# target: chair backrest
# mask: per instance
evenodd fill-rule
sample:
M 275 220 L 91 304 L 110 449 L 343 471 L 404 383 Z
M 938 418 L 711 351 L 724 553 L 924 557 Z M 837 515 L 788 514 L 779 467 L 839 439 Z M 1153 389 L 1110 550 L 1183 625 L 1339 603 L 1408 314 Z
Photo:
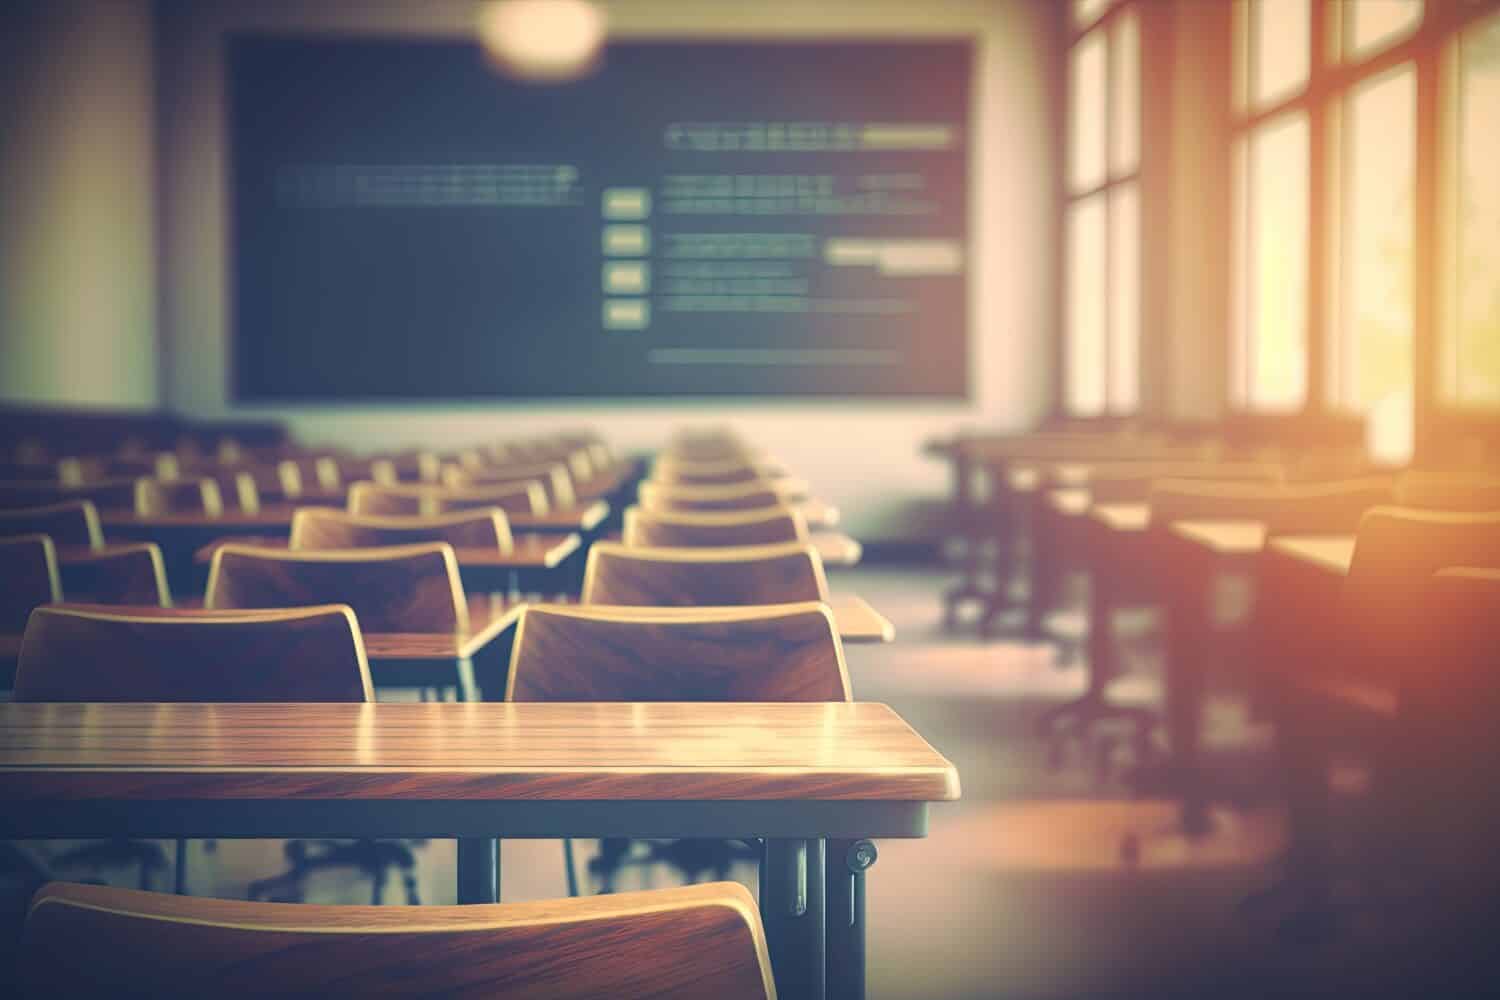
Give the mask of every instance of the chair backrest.
M 544 486 L 538 481 L 464 489 L 444 488 L 428 485 L 387 485 L 370 482 L 355 483 L 349 490 L 348 507 L 350 513 L 370 515 L 430 515 L 465 510 L 498 508 L 509 514 L 546 514 L 550 508 Z
M 135 543 L 113 546 L 84 555 L 71 556 L 62 568 L 65 596 L 69 601 L 105 604 L 172 606 L 172 602 L 161 549 L 154 543 Z
M 0 511 L 0 538 L 29 534 L 45 534 L 52 538 L 54 545 L 58 547 L 97 548 L 103 544 L 103 536 L 97 511 L 91 502 L 84 500 L 74 500 L 37 507 Z
M 1153 528 L 1162 528 L 1183 519 L 1243 519 L 1265 521 L 1271 534 L 1352 533 L 1367 510 L 1391 501 L 1393 482 L 1385 476 L 1330 483 L 1299 483 L 1295 484 L 1182 480 L 1159 480 L 1153 483 L 1149 499 Z
M 16 701 L 150 701 L 173 702 L 248 701 L 372 701 L 373 696 L 360 628 L 350 607 L 337 605 L 257 611 L 120 610 L 98 605 L 42 607 L 31 615 L 22 643 L 13 693 Z
M 1399 678 L 1410 662 L 1421 662 L 1423 650 L 1413 647 L 1414 636 L 1420 635 L 1422 621 L 1430 611 L 1421 598 L 1433 574 L 1449 565 L 1500 569 L 1500 513 L 1472 514 L 1378 506 L 1365 514 L 1359 525 L 1352 559 L 1340 593 L 1339 624 L 1340 670 L 1387 681 Z
M 114 479 L 71 485 L 56 483 L 0 483 L 0 509 L 13 509 L 51 505 L 64 502 L 82 500 L 90 501 L 98 511 L 129 512 L 135 509 L 136 479 Z
M 581 595 L 583 603 L 641 606 L 717 606 L 760 605 L 828 600 L 828 589 L 822 563 L 814 547 L 803 543 L 723 548 L 643 548 L 608 542 L 595 542 L 588 555 Z
M 453 548 L 444 542 L 409 546 L 351 550 L 294 551 L 227 544 L 214 552 L 205 598 L 206 609 L 279 608 L 329 604 L 351 605 L 364 632 L 429 633 L 466 632 L 469 626 L 468 611 Z
M 633 505 L 624 511 L 622 540 L 628 546 L 682 547 L 759 545 L 806 541 L 808 533 L 804 517 L 796 508 L 781 506 L 747 511 L 694 512 L 648 511 Z
M 268 476 L 270 488 L 266 492 L 266 498 L 281 499 L 284 494 L 273 465 L 268 472 L 260 468 L 257 473 L 251 473 L 250 467 L 241 465 L 231 466 L 214 465 L 193 469 L 193 477 L 202 480 L 212 482 L 218 491 L 223 505 L 229 505 L 245 513 L 257 513 L 263 497 L 258 476 Z
M 523 610 L 513 646 L 506 700 L 522 701 L 846 701 L 852 698 L 843 653 L 830 610 L 820 602 L 731 608 L 532 606 Z
M 1405 507 L 1464 512 L 1500 511 L 1500 476 L 1468 476 L 1438 473 L 1409 473 L 1402 477 L 1397 487 L 1396 502 Z
M 357 515 L 328 508 L 307 507 L 296 510 L 292 517 L 289 547 L 293 549 L 325 549 L 362 548 L 432 542 L 445 542 L 456 548 L 487 548 L 507 552 L 513 548 L 513 540 L 505 514 L 497 508 L 440 515 L 385 516 Z
M 165 480 L 142 478 L 136 481 L 135 508 L 137 515 L 154 516 L 173 514 L 200 514 L 208 516 L 217 516 L 223 513 L 223 501 L 217 482 L 209 478 L 177 480 Z
M 567 509 L 577 505 L 577 496 L 568 464 L 560 462 L 547 462 L 476 467 L 446 466 L 443 473 L 443 485 L 458 490 L 472 490 L 498 486 L 514 486 L 536 481 L 542 483 L 549 502 L 555 507 Z
M 0 624 L 0 633 L 17 634 L 22 632 L 33 609 L 40 605 L 61 600 L 62 595 L 58 563 L 54 544 L 48 535 L 35 534 L 0 539 Z
M 721 883 L 539 902 L 412 908 L 247 902 L 61 883 L 45 885 L 33 899 L 22 938 L 20 980 L 25 995 L 78 997 L 231 995 L 360 996 L 378 994 L 409 996 L 643 1000 L 647 998 L 765 1000 L 775 995 L 764 932 L 753 900 L 739 884 Z M 81 960 L 79 942 L 87 942 L 87 957 Z
M 655 511 L 685 511 L 746 510 L 776 506 L 783 504 L 783 497 L 778 491 L 758 482 L 743 485 L 735 484 L 724 486 L 668 486 L 660 483 L 642 482 L 639 487 L 639 504 L 643 509 Z

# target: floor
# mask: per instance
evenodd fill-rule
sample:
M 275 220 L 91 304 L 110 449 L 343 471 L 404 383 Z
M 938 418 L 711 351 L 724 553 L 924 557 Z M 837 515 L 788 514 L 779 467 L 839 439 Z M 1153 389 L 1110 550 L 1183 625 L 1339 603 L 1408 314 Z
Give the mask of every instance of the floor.
M 1094 755 L 1076 746 L 1055 767 L 1034 729 L 1037 713 L 1083 690 L 1082 665 L 1060 666 L 1057 645 L 977 640 L 972 630 L 944 633 L 938 596 L 953 576 L 938 570 L 864 568 L 832 574 L 832 586 L 860 594 L 894 621 L 898 638 L 891 646 L 850 646 L 847 652 L 856 698 L 888 702 L 959 767 L 963 801 L 935 807 L 927 839 L 883 842 L 868 887 L 869 996 L 874 1000 L 927 997 L 1058 997 L 1259 993 L 1269 970 L 1284 971 L 1307 959 L 1322 968 L 1350 956 L 1337 953 L 1290 958 L 1236 908 L 1237 901 L 1274 878 L 1284 822 L 1269 793 L 1268 742 L 1239 699 L 1222 696 L 1210 709 L 1210 747 L 1231 799 L 1215 808 L 1216 832 L 1196 842 L 1177 835 L 1171 803 L 1135 797 L 1119 780 L 1096 773 Z M 190 845 L 191 892 L 242 897 L 249 880 L 279 870 L 280 842 L 221 842 L 210 852 L 201 842 Z M 502 848 L 503 896 L 516 901 L 564 894 L 562 855 L 557 842 L 507 841 Z M 423 902 L 452 902 L 453 847 L 435 841 L 420 849 L 419 889 Z M 1132 660 L 1145 672 L 1122 683 L 1121 698 L 1152 699 L 1150 620 L 1121 623 L 1131 635 Z M 370 885 L 344 871 L 317 876 L 306 886 L 309 901 L 367 903 Z M 670 872 L 646 871 L 645 884 L 669 885 Z M 117 872 L 104 877 L 129 885 L 134 875 Z M 392 882 L 386 901 L 400 901 L 400 886 Z M 753 868 L 735 873 L 753 887 Z

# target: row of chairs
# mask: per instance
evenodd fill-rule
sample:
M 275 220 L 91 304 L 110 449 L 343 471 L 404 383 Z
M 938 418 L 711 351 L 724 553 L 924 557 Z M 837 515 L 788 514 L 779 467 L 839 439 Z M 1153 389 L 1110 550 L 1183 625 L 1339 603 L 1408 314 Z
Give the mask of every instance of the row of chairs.
M 733 578 L 715 562 L 735 554 L 700 547 L 693 579 L 643 589 L 631 568 L 652 550 L 623 546 L 594 548 L 584 606 L 536 606 L 524 610 L 513 647 L 506 696 L 512 700 L 845 700 L 851 696 L 842 648 L 826 605 L 788 602 L 803 592 L 826 597 L 815 552 L 793 559 L 812 591 L 777 589 L 792 572 L 751 573 L 734 595 L 694 589 Z M 182 690 L 204 698 L 202 662 L 216 662 L 209 676 L 241 698 L 320 671 L 332 686 L 298 697 L 366 700 L 373 695 L 359 631 L 383 620 L 381 607 L 328 607 L 250 611 L 218 610 L 230 604 L 304 603 L 337 588 L 354 595 L 354 578 L 369 582 L 369 562 L 356 575 L 333 568 L 354 556 L 345 543 L 409 541 L 416 527 L 402 521 L 413 516 L 300 511 L 293 528 L 297 551 L 276 554 L 228 546 L 216 552 L 204 612 L 158 616 L 63 608 L 38 609 L 23 644 L 16 695 L 89 700 L 121 693 L 119 676 L 144 672 L 142 682 L 161 698 Z M 631 894 L 533 907 L 468 908 L 443 913 L 448 937 L 431 939 L 435 947 L 459 947 L 457 934 L 478 945 L 524 940 L 504 961 L 478 963 L 471 976 L 509 994 L 584 995 L 701 995 L 705 989 L 731 996 L 766 996 L 773 991 L 759 919 L 738 886 L 719 884 L 640 895 Z M 75 934 L 80 916 L 106 909 L 117 922 L 111 930 L 127 937 L 148 920 L 171 924 L 175 933 L 232 922 L 236 929 L 212 950 L 173 948 L 164 955 L 148 949 L 162 983 L 203 982 L 225 966 L 217 954 L 245 955 L 257 973 L 276 977 L 255 959 L 294 940 L 271 941 L 261 930 L 274 925 L 283 936 L 307 914 L 297 948 L 323 948 L 326 914 L 306 909 L 273 913 L 264 906 L 204 900 L 224 914 L 208 914 L 196 900 L 59 886 L 43 892 L 33 908 L 25 954 L 33 969 L 42 968 L 59 932 Z M 83 692 L 86 682 L 57 678 L 126 644 L 146 651 L 156 635 L 172 637 L 178 654 L 138 652 L 103 690 Z M 569 936 L 610 929 L 612 921 L 637 956 L 650 956 L 648 977 L 616 947 L 569 951 Z M 446 543 L 382 550 L 382 558 L 422 562 L 453 555 Z M 74 986 L 97 987 L 106 974 L 122 982 L 115 959 L 133 969 L 140 956 L 112 953 L 97 974 L 82 972 Z M 342 907 L 338 915 L 372 935 L 392 925 L 382 912 Z M 730 603 L 763 595 L 776 598 L 773 607 L 661 608 L 663 602 Z M 766 516 L 720 523 L 686 523 L 686 530 L 750 530 Z M 668 925 L 692 928 L 690 960 L 680 955 Z M 568 966 L 568 987 L 558 985 L 559 953 L 588 967 Z M 777 512 L 794 539 L 807 533 L 793 513 Z M 206 653 L 213 650 L 243 650 L 244 666 Z M 302 581 L 321 576 L 320 584 L 296 588 L 285 570 L 294 564 Z M 197 668 L 198 685 L 160 671 Z M 632 542 L 651 520 L 640 510 L 632 520 Z M 405 583 L 392 589 L 374 583 L 370 590 L 436 593 Z M 517 932 L 484 936 L 497 922 Z M 300 979 L 287 985 L 300 990 L 315 985 Z M 707 870 L 719 869 L 720 859 L 709 854 Z M 490 511 L 491 531 L 504 516 Z M 603 599 L 636 607 L 599 606 Z M 238 630 L 235 640 L 209 639 Z M 333 552 L 309 546 L 340 544 Z M 268 675 L 266 662 L 284 665 Z

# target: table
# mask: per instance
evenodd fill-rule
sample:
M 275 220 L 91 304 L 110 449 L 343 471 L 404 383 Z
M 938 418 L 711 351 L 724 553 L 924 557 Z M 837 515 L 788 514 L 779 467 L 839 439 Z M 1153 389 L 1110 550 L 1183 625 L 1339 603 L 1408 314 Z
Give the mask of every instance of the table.
M 838 508 L 823 501 L 814 498 L 810 498 L 792 503 L 792 505 L 802 512 L 806 524 L 811 528 L 831 528 L 839 524 L 840 514 Z
M 760 904 L 779 992 L 786 997 L 850 996 L 862 996 L 864 968 L 863 879 L 876 854 L 867 837 L 924 837 L 930 803 L 959 799 L 958 771 L 887 706 L 871 703 L 719 703 L 37 704 L 0 705 L 0 838 L 458 838 L 458 901 L 477 904 L 499 899 L 499 837 L 764 838 Z
M 808 542 L 817 550 L 821 560 L 826 567 L 851 567 L 857 565 L 862 557 L 862 544 L 846 534 L 830 531 L 814 531 L 809 533 Z
M 826 602 L 832 612 L 840 637 L 844 643 L 889 643 L 895 640 L 895 629 L 893 624 L 871 606 L 868 602 L 854 594 L 836 593 L 830 595 Z
M 522 574 L 535 574 L 556 569 L 582 548 L 582 538 L 576 533 L 564 534 L 525 533 L 513 535 L 513 546 L 509 553 L 487 547 L 454 547 L 454 552 L 466 590 L 477 593 L 505 591 L 514 594 L 527 585 L 539 585 L 542 581 L 522 579 Z M 199 564 L 211 563 L 213 554 L 225 544 L 239 544 L 286 550 L 289 539 L 287 535 L 226 536 L 213 539 L 195 551 L 193 560 Z

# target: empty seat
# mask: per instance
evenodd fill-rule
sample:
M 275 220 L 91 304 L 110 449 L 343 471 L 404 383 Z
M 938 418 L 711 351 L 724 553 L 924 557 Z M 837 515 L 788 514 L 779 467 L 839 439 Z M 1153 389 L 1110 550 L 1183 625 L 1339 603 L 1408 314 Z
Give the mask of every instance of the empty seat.
M 570 900 L 411 909 L 356 906 L 297 905 L 179 897 L 110 888 L 58 883 L 45 886 L 34 899 L 25 925 L 19 980 L 27 996 L 112 997 L 120 995 L 355 996 L 378 994 L 504 998 L 653 998 L 765 1000 L 775 994 L 764 932 L 752 898 L 741 885 L 720 883 Z M 86 958 L 80 960 L 80 942 L 87 942 Z
M 815 549 L 805 543 L 731 548 L 650 548 L 628 547 L 619 543 L 599 542 L 590 547 L 581 597 L 583 603 L 665 607 L 759 605 L 827 600 L 828 589 L 821 561 Z
M 61 585 L 55 546 L 47 535 L 26 535 L 0 539 L 0 579 L 5 583 L 0 588 L 0 634 L 20 634 L 24 629 L 29 615 L 38 605 L 61 600 Z
M 781 492 L 758 483 L 722 486 L 668 486 L 660 483 L 642 482 L 639 488 L 639 504 L 644 509 L 654 511 L 702 511 L 749 510 L 781 505 L 784 499 Z
M 497 508 L 439 515 L 388 516 L 360 515 L 324 508 L 300 508 L 293 514 L 289 547 L 293 549 L 328 549 L 404 545 L 427 542 L 445 542 L 457 548 L 485 548 L 508 552 L 514 544 L 505 513 Z
M 97 511 L 91 502 L 84 500 L 72 500 L 43 506 L 0 511 L 0 536 L 8 537 L 25 534 L 45 534 L 52 538 L 54 545 L 60 548 L 96 548 L 103 544 L 103 536 Z
M 135 506 L 136 514 L 144 516 L 160 516 L 176 514 L 194 514 L 212 517 L 222 515 L 223 503 L 218 484 L 212 479 L 202 478 L 170 481 L 157 479 L 143 478 L 136 482 Z
M 567 509 L 577 505 L 577 497 L 572 476 L 566 463 L 534 463 L 471 467 L 452 465 L 446 467 L 443 474 L 443 485 L 460 490 L 483 489 L 487 487 L 519 485 L 534 481 L 542 483 L 551 506 Z
M 170 607 L 172 603 L 162 552 L 156 543 L 113 544 L 103 549 L 71 554 L 61 568 L 65 598 L 73 602 Z
M 366 632 L 465 632 L 469 626 L 468 610 L 453 549 L 447 544 L 437 543 L 386 548 L 355 550 L 293 551 L 227 544 L 216 550 L 211 563 L 205 601 L 207 609 L 246 608 L 278 608 L 335 603 L 350 604 Z
M 545 514 L 550 508 L 545 488 L 540 482 L 534 480 L 521 483 L 460 489 L 418 485 L 386 485 L 370 482 L 355 483 L 349 491 L 348 508 L 351 513 L 373 515 L 427 515 L 464 510 L 498 508 L 509 514 Z
M 800 511 L 790 507 L 771 507 L 753 510 L 712 512 L 648 511 L 632 505 L 624 511 L 622 539 L 626 545 L 676 547 L 761 545 L 805 541 L 809 537 L 805 521 Z

